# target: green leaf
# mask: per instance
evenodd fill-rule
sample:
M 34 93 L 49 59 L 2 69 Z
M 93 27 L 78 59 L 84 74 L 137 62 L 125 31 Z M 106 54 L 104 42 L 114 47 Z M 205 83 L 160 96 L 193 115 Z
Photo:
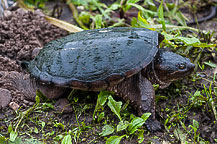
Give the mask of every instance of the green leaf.
M 130 122 L 128 129 L 128 132 L 131 134 L 135 133 L 136 130 L 142 126 L 145 122 L 143 119 L 144 118 L 136 117 Z
M 43 120 L 41 123 L 42 130 L 43 130 L 45 126 L 45 122 Z
M 103 109 L 103 107 L 106 102 L 108 98 L 109 95 L 110 97 L 111 93 L 112 92 L 105 91 L 101 91 L 98 95 L 97 103 L 95 107 L 93 115 L 93 119 L 95 120 L 95 116 L 96 112 L 100 110 L 101 109 Z
M 196 130 L 197 132 L 197 128 L 193 127 L 195 126 L 189 125 L 188 127 L 193 129 L 195 133 Z
M 170 34 L 169 34 L 165 32 L 160 33 L 163 34 L 166 40 L 170 41 L 173 40 L 177 41 L 181 41 L 187 45 L 188 46 L 192 46 L 201 44 L 200 40 L 199 39 L 195 37 L 189 38 L 187 37 L 177 36 Z
M 122 119 L 120 115 L 121 105 L 122 107 L 122 102 L 117 102 L 111 97 L 113 96 L 109 96 L 108 99 L 109 99 L 108 104 L 109 108 L 110 106 L 111 111 L 115 113 L 118 117 L 121 122 L 122 120 Z
M 109 137 L 106 141 L 106 144 L 119 144 L 122 138 L 126 136 L 127 135 L 123 135 L 121 136 L 113 136 Z
M 26 139 L 22 144 L 44 144 L 44 143 L 37 140 L 38 139 L 31 138 L 30 139 Z M 20 142 L 20 144 L 21 144 L 21 143 Z
M 216 45 L 217 44 L 213 44 L 201 43 L 196 43 L 191 46 L 196 47 L 203 47 L 201 48 L 210 47 L 215 47 Z
M 160 34 L 164 35 L 165 39 L 169 41 L 174 39 L 175 36 L 171 34 L 165 33 L 167 32 L 163 32 Z
M 89 24 L 90 22 L 91 14 L 85 11 L 82 11 L 79 15 L 78 19 L 81 21 L 85 24 Z
M 213 68 L 215 68 L 217 65 L 211 62 L 205 62 L 203 63 Z
M 4 138 L 6 137 L 0 134 L 0 143 L 2 144 L 6 143 L 6 140 L 8 139 Z
M 142 23 L 148 26 L 146 27 L 150 27 L 150 25 L 146 19 L 141 16 L 141 12 L 138 12 L 138 20 L 142 22 L 144 22 Z
M 183 133 L 183 131 L 178 128 L 174 130 L 174 134 L 177 139 L 181 141 L 182 144 L 185 144 L 186 142 L 186 135 L 187 134 Z
M 105 136 L 112 134 L 114 132 L 114 128 L 113 127 L 109 125 L 106 125 L 104 126 L 102 132 L 98 135 Z
M 107 98 L 112 94 L 110 92 L 106 91 L 101 91 L 98 96 L 97 103 L 98 104 L 99 104 L 103 106 L 107 100 Z
M 54 125 L 55 127 L 59 127 L 62 128 L 63 131 L 65 128 L 65 126 L 61 123 L 55 123 Z
M 198 121 L 197 121 L 193 119 L 193 126 L 198 129 L 199 128 L 199 124 Z
M 140 0 L 127 0 L 126 5 L 124 9 L 125 12 L 131 8 L 132 6 L 132 4 L 134 4 L 138 2 Z
M 128 3 L 128 6 L 132 7 L 131 6 L 135 7 L 139 10 L 141 11 L 145 11 L 145 9 L 141 6 L 137 4 L 132 3 Z
M 198 38 L 192 37 L 192 38 L 177 36 L 179 37 L 175 37 L 175 39 L 177 39 L 183 42 L 187 45 L 191 45 L 200 43 L 200 40 Z
M 117 126 L 117 132 L 124 130 L 129 126 L 129 122 L 127 121 L 120 121 L 118 125 Z
M 10 134 L 10 140 L 9 138 L 10 141 L 14 142 L 18 135 L 18 132 L 11 131 Z
M 50 109 L 54 109 L 54 105 L 51 103 L 42 103 L 42 109 L 45 110 Z
M 127 3 L 136 3 L 140 1 L 141 0 L 127 0 Z
M 121 7 L 121 5 L 116 3 L 113 3 L 109 8 L 109 9 L 114 10 L 116 10 Z
M 184 26 L 186 26 L 185 17 L 180 11 L 177 12 L 176 10 L 176 16 L 175 17 L 178 22 L 179 23 Z
M 157 10 L 157 8 L 154 3 L 153 0 L 145 0 L 144 3 L 144 5 L 148 6 L 150 10 L 155 11 Z
M 9 144 L 25 144 L 27 143 L 23 143 L 21 138 L 18 137 L 14 140 L 16 141 L 11 142 L 10 140 L 8 143 Z M 29 144 L 29 143 L 28 142 L 28 144 Z M 31 142 L 31 144 L 32 144 L 32 143 Z M 33 142 L 33 144 L 34 144 L 34 143 Z
M 13 129 L 11 122 L 10 125 L 8 127 L 8 133 L 10 133 L 14 130 Z
M 37 135 L 39 131 L 38 130 L 35 126 L 34 129 L 34 133 L 37 133 Z
M 62 139 L 61 144 L 72 144 L 72 140 L 71 135 L 67 134 L 69 135 L 64 136 L 63 141 Z
M 214 93 L 216 97 L 217 95 L 217 87 L 212 88 L 214 89 Z
M 73 97 L 74 102 L 77 103 L 79 99 L 76 95 L 75 97 Z
M 166 31 L 166 27 L 164 18 L 163 7 L 163 0 L 161 0 L 161 3 L 158 9 L 158 16 L 160 20 L 160 22 L 162 25 L 163 30 Z
M 140 117 L 145 121 L 151 116 L 151 113 L 145 113 Z
M 71 0 L 72 3 L 76 5 L 82 5 L 86 7 L 88 6 L 88 1 L 84 0 Z
M 104 117 L 105 113 L 103 112 L 102 112 L 98 115 L 97 122 L 100 122 Z
M 194 93 L 194 97 L 202 96 L 201 95 L 200 90 L 199 92 L 198 90 Z
M 137 131 L 139 132 L 138 135 L 138 141 L 139 139 L 138 143 L 142 143 L 144 140 L 144 130 L 142 129 Z
M 24 4 L 28 6 L 29 7 L 34 7 L 37 8 L 35 7 L 40 8 L 44 8 L 45 4 L 45 2 L 48 0 L 24 0 Z
M 97 14 L 94 18 L 95 22 L 95 28 L 98 29 L 102 28 L 102 15 Z
M 109 14 L 113 11 L 115 10 L 119 10 L 117 9 L 121 8 L 121 5 L 116 3 L 113 3 L 113 4 L 108 7 L 110 8 L 107 8 L 104 12 L 104 13 Z
M 131 20 L 131 26 L 134 27 L 139 27 L 138 21 L 134 16 Z

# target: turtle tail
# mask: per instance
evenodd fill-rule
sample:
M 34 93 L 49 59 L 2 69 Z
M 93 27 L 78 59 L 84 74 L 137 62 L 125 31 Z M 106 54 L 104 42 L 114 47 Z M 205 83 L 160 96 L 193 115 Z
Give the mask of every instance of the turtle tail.
M 28 70 L 29 66 L 29 62 L 27 61 L 23 61 L 21 62 L 21 66 L 24 70 Z

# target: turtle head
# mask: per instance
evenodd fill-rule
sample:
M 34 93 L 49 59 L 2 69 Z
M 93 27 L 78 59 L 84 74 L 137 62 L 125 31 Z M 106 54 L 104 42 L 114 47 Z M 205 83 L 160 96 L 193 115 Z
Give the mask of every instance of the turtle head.
M 172 81 L 183 78 L 188 75 L 189 75 L 193 72 L 195 65 L 191 63 L 189 59 L 181 56 L 172 52 L 160 49 L 155 57 L 154 64 L 154 74 L 155 78 L 160 85 L 161 88 L 167 87 Z

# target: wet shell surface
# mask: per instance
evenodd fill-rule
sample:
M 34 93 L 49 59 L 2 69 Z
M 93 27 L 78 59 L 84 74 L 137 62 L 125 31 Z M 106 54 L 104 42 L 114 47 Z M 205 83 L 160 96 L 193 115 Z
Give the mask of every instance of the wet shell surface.
M 49 42 L 40 52 L 28 65 L 28 71 L 30 72 L 31 76 L 45 83 L 52 83 L 59 86 L 63 86 L 86 90 L 100 90 L 117 84 L 123 80 L 137 73 L 150 64 L 158 50 L 157 46 L 158 44 L 158 33 L 147 29 L 141 28 L 118 27 L 116 28 L 107 28 L 83 31 L 68 35 L 68 36 Z

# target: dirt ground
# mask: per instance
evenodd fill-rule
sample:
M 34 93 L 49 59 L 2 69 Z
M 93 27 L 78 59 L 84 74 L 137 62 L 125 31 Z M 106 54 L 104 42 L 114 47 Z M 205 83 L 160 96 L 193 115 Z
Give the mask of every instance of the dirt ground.
M 19 62 L 26 60 L 27 61 L 32 60 L 35 50 L 42 48 L 44 44 L 50 41 L 66 35 L 69 33 L 56 27 L 52 25 L 45 21 L 43 14 L 39 10 L 34 12 L 35 13 L 30 12 L 26 12 L 20 8 L 13 11 L 7 11 L 4 20 L 0 22 L 0 65 L 1 63 L 0 71 L 8 72 L 15 71 L 19 72 L 23 72 Z M 11 101 L 15 102 L 19 105 L 22 105 L 26 100 L 19 91 L 16 90 L 8 84 L 4 82 L 6 80 L 1 80 L 1 88 L 10 90 L 12 97 Z M 4 103 L 6 102 L 1 102 Z
M 26 73 L 20 66 L 21 61 L 28 61 L 34 58 L 35 50 L 42 48 L 47 42 L 64 36 L 68 34 L 68 32 L 54 26 L 45 21 L 42 13 L 38 9 L 34 12 L 27 12 L 19 8 L 6 12 L 4 19 L 0 21 L 0 126 L 0 132 L 6 135 L 9 122 L 15 118 L 16 114 L 10 106 L 14 103 L 20 106 L 22 111 L 36 103 L 24 94 L 6 79 L 3 75 L 6 73 L 14 73 L 12 72 Z M 210 142 L 215 144 L 214 139 L 217 139 L 217 125 L 212 123 L 213 118 L 210 112 L 205 113 L 201 109 L 197 109 L 194 111 L 189 111 L 189 116 L 186 120 L 186 124 L 193 119 L 195 119 L 201 123 L 200 128 L 201 137 Z M 163 100 L 158 102 L 157 112 L 159 116 L 158 119 L 165 119 L 167 116 L 166 112 L 161 110 L 169 106 L 172 108 L 177 105 L 174 103 L 186 104 L 188 99 L 185 92 L 180 96 L 175 96 L 175 99 L 171 99 Z M 39 115 L 45 121 L 50 121 L 47 119 L 56 118 L 59 122 L 68 123 L 69 127 L 77 124 L 74 113 L 59 114 L 54 111 L 56 110 L 50 110 L 45 116 Z M 90 107 L 78 117 L 79 121 L 85 121 L 86 125 L 92 123 L 92 114 L 95 107 Z M 91 104 L 95 105 L 96 101 L 96 98 L 86 98 L 82 99 L 82 95 L 88 94 L 84 92 L 78 92 L 80 96 L 81 101 L 75 105 L 81 110 L 86 104 Z M 97 129 L 90 129 L 87 133 L 82 136 L 83 138 L 96 139 L 98 143 L 104 143 L 103 138 L 95 138 L 97 133 L 101 131 L 101 126 Z M 166 129 L 161 132 L 157 132 L 146 136 L 145 139 L 149 139 L 155 136 L 170 142 L 173 143 L 173 139 L 166 134 Z M 217 26 L 217 19 L 202 23 L 199 28 L 206 30 L 216 30 Z M 193 93 L 195 90 L 191 88 L 192 84 L 187 79 L 182 81 L 187 86 L 189 86 L 189 91 Z M 136 138 L 130 138 L 132 139 L 123 140 L 122 143 L 136 143 Z M 165 91 L 170 91 L 171 88 L 181 87 L 178 83 L 174 83 Z M 159 90 L 156 95 L 166 95 L 163 91 Z M 161 143 L 157 140 L 153 140 L 154 143 Z M 94 92 L 87 95 L 96 95 Z M 36 137 L 41 137 L 40 135 L 36 135 Z M 26 122 L 31 125 L 31 122 Z M 212 70 L 206 72 L 210 73 Z M 73 111 L 70 108 L 69 111 Z M 194 114 L 196 110 L 197 114 Z M 85 141 L 80 143 L 86 143 Z M 6 119 L 9 121 L 4 121 Z

